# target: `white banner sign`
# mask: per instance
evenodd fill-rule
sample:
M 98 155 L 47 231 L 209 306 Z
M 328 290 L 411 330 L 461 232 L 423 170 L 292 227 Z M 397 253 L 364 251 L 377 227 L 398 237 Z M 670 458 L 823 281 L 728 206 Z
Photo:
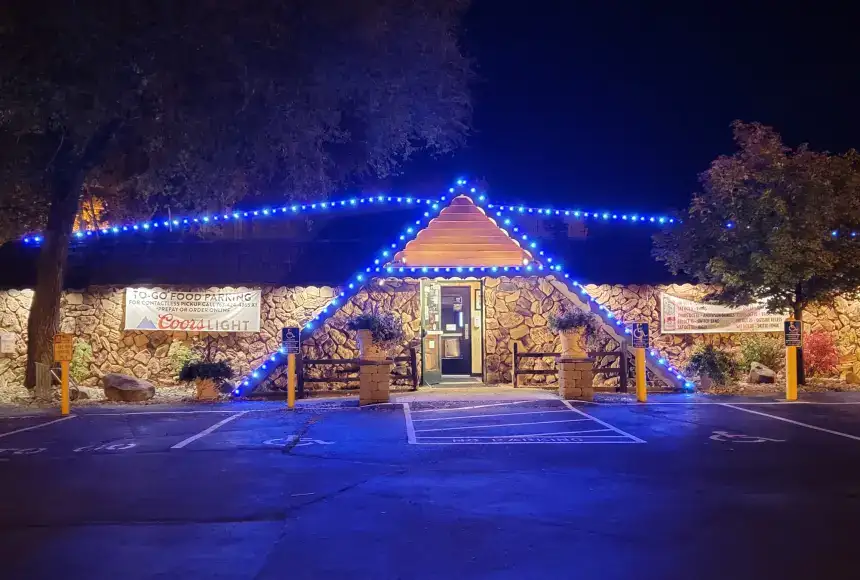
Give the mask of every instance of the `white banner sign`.
M 786 313 L 769 314 L 763 305 L 757 304 L 741 307 L 730 307 L 696 302 L 661 293 L 661 333 L 668 334 L 731 333 L 739 333 L 782 332 Z
M 186 291 L 157 288 L 127 288 L 125 292 L 125 330 L 183 331 L 206 332 L 258 332 L 260 328 L 260 313 L 261 291 L 257 289 L 231 289 L 200 291 Z

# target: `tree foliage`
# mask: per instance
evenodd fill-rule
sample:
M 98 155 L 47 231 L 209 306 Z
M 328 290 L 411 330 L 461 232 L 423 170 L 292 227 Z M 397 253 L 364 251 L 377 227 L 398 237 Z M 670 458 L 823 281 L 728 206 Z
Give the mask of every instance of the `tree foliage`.
M 674 273 L 684 272 L 701 282 L 716 284 L 717 290 L 707 298 L 718 303 L 743 305 L 762 300 L 771 311 L 791 311 L 800 320 L 804 306 L 813 301 L 828 301 L 839 295 L 856 293 L 860 285 L 860 238 L 853 237 L 852 232 L 860 232 L 860 156 L 854 149 L 840 155 L 813 151 L 806 144 L 794 149 L 787 147 L 773 129 L 760 124 L 735 121 L 733 127 L 737 150 L 734 155 L 718 157 L 700 177 L 702 190 L 696 194 L 682 223 L 655 236 L 655 257 L 666 263 Z
M 459 145 L 468 133 L 470 63 L 459 51 L 455 30 L 467 0 L 129 0 L 106 2 L 99 0 L 5 0 L 0 10 L 0 239 L 11 239 L 26 231 L 44 230 L 29 330 L 30 361 L 49 362 L 48 340 L 55 330 L 67 248 L 84 189 L 95 191 L 112 220 L 147 216 L 164 208 L 221 210 L 252 194 L 319 197 L 357 177 L 389 174 L 419 149 L 441 154 Z
M 10 0 L 0 8 L 0 124 L 4 148 L 2 205 L 19 210 L 2 231 L 12 234 L 45 226 L 52 170 L 65 163 L 86 181 L 123 194 L 113 205 L 126 203 L 139 212 L 193 206 L 217 209 L 251 193 L 320 196 L 359 174 L 387 175 L 419 148 L 445 153 L 461 143 L 468 130 L 470 107 L 468 90 L 469 62 L 459 52 L 454 29 L 465 2 L 457 0 L 303 0 L 219 1 L 126 0 L 122 2 Z

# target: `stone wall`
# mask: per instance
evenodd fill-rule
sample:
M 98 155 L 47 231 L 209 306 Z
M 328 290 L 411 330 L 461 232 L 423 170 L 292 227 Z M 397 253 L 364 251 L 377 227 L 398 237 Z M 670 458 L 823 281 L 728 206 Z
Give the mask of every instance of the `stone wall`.
M 378 284 L 361 290 L 353 296 L 308 337 L 303 339 L 304 355 L 310 359 L 357 359 L 359 354 L 354 332 L 347 330 L 346 326 L 348 319 L 354 315 L 376 309 L 379 313 L 392 312 L 402 320 L 405 335 L 400 347 L 390 354 L 394 356 L 406 355 L 410 347 L 418 347 L 418 367 L 420 373 L 420 303 L 419 282 L 414 280 L 386 279 L 382 285 Z M 330 378 L 343 377 L 346 371 L 345 367 L 327 365 L 307 368 L 307 376 L 314 378 Z M 334 382 L 328 383 L 307 383 L 306 390 L 343 388 L 348 383 Z M 411 384 L 411 380 L 402 379 L 392 384 L 392 388 Z M 273 379 L 277 387 L 283 387 L 285 380 L 282 375 Z
M 561 304 L 568 304 L 567 299 L 550 284 L 539 278 L 503 278 L 485 278 L 486 328 L 486 359 L 487 381 L 493 383 L 511 383 L 513 341 L 519 341 L 521 352 L 560 352 L 560 341 L 546 326 L 548 313 L 559 311 Z M 652 344 L 678 368 L 685 367 L 695 347 L 701 344 L 711 344 L 722 349 L 736 349 L 744 335 L 737 333 L 715 334 L 660 334 L 660 292 L 692 300 L 701 300 L 709 290 L 704 285 L 591 285 L 584 286 L 596 300 L 623 320 L 649 322 Z M 803 313 L 807 331 L 824 330 L 834 335 L 843 362 L 860 362 L 860 301 L 837 299 L 833 305 L 813 305 Z M 520 377 L 520 384 L 555 383 L 555 376 L 526 375 Z M 554 368 L 551 359 L 525 359 L 522 368 Z M 618 346 L 606 336 L 599 336 L 595 345 L 601 350 L 612 350 Z
M 338 290 L 330 287 L 262 287 L 261 332 L 202 335 L 198 333 L 122 331 L 124 287 L 91 287 L 85 292 L 65 292 L 62 301 L 62 331 L 73 333 L 92 346 L 93 354 L 84 385 L 96 385 L 103 373 L 120 372 L 150 380 L 159 386 L 176 385 L 176 357 L 186 347 L 199 348 L 212 340 L 214 351 L 228 360 L 241 377 L 280 345 L 280 329 L 285 326 L 302 326 L 327 304 Z M 545 280 L 538 278 L 484 278 L 486 372 L 489 383 L 511 383 L 512 345 L 517 340 L 524 352 L 561 352 L 558 338 L 547 328 L 547 315 L 567 303 L 567 299 Z M 411 345 L 419 346 L 420 321 L 419 284 L 416 280 L 390 280 L 357 293 L 328 320 L 304 340 L 307 358 L 357 358 L 358 352 L 354 337 L 345 327 L 347 318 L 373 304 L 381 310 L 395 312 L 402 317 L 407 334 L 400 355 Z M 735 348 L 742 334 L 662 335 L 659 331 L 659 293 L 664 292 L 692 300 L 701 299 L 708 288 L 689 285 L 631 286 L 587 285 L 586 290 L 624 321 L 643 320 L 651 323 L 652 343 L 677 366 L 684 368 L 696 344 L 711 343 L 723 348 Z M 16 334 L 15 355 L 0 355 L 0 385 L 22 385 L 26 355 L 26 324 L 33 295 L 29 290 L 0 291 L 0 331 Z M 832 306 L 812 306 L 803 314 L 809 330 L 823 329 L 834 335 L 844 361 L 856 361 L 860 355 L 860 302 L 837 299 Z M 552 359 L 528 359 L 523 366 L 539 369 L 552 368 Z M 523 378 L 522 384 L 555 382 L 555 377 L 536 375 Z M 335 367 L 315 370 L 316 376 L 336 376 L 340 371 Z M 345 383 L 317 384 L 321 388 L 341 388 Z M 181 287 L 187 291 L 203 291 L 207 288 Z M 609 351 L 614 344 L 604 344 Z
M 520 352 L 530 352 L 561 353 L 560 337 L 548 328 L 548 315 L 558 313 L 563 306 L 570 308 L 570 301 L 546 279 L 538 277 L 484 278 L 486 367 L 488 383 L 512 383 L 513 343 L 518 342 Z M 520 368 L 540 370 L 555 368 L 554 357 L 522 359 Z M 556 375 L 519 375 L 519 385 L 557 383 Z M 615 350 L 618 344 L 600 332 L 591 342 L 592 348 L 602 350 Z M 609 364 L 608 360 L 602 363 L 604 367 Z
M 745 334 L 739 333 L 713 334 L 660 334 L 660 303 L 659 296 L 661 292 L 692 300 L 701 300 L 708 292 L 708 286 L 685 284 L 652 286 L 586 285 L 586 289 L 596 300 L 626 321 L 649 321 L 652 344 L 663 353 L 677 367 L 684 369 L 696 345 L 711 344 L 722 349 L 736 349 Z M 812 305 L 804 311 L 805 331 L 824 330 L 833 335 L 843 361 L 856 361 L 860 355 L 860 301 L 851 301 L 840 298 L 831 305 Z M 781 332 L 771 335 L 781 338 Z
M 62 319 L 61 330 L 75 334 L 78 340 L 84 340 L 92 346 L 93 356 L 84 385 L 94 386 L 105 373 L 118 372 L 149 380 L 160 386 L 175 385 L 177 372 L 176 359 L 183 347 L 203 348 L 209 340 L 213 342 L 213 351 L 227 359 L 240 377 L 259 364 L 266 355 L 279 347 L 281 328 L 285 326 L 300 326 L 322 309 L 334 295 L 335 289 L 330 287 L 270 287 L 261 288 L 261 331 L 257 333 L 218 333 L 206 334 L 181 332 L 124 331 L 122 327 L 124 316 L 124 287 L 93 287 L 84 292 L 65 292 L 61 304 Z M 16 354 L 0 356 L 0 384 L 19 385 L 23 383 L 26 357 L 26 326 L 33 291 L 8 290 L 0 293 L 0 331 L 16 333 Z M 214 289 L 182 287 L 187 291 L 205 291 Z

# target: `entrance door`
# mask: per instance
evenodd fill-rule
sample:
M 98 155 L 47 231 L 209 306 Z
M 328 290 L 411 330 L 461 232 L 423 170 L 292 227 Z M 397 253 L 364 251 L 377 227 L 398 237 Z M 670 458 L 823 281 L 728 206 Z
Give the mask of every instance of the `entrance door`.
M 442 375 L 471 375 L 472 371 L 471 322 L 471 288 L 467 286 L 441 286 L 441 335 Z

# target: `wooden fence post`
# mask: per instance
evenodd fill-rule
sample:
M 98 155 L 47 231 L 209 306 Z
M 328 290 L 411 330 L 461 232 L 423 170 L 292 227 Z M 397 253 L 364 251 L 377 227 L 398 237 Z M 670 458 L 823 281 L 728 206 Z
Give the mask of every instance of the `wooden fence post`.
M 514 341 L 513 344 L 513 353 L 512 376 L 512 384 L 515 389 L 518 385 L 517 365 L 518 363 L 518 342 Z
M 410 368 L 412 380 L 412 390 L 417 392 L 419 383 L 418 379 L 417 358 L 417 352 L 415 347 L 410 347 Z
M 297 398 L 302 400 L 305 396 L 304 387 L 304 369 L 303 356 L 300 348 L 296 356 L 296 365 L 297 387 Z
M 619 369 L 619 391 L 623 393 L 628 393 L 628 383 L 629 361 L 628 342 L 626 339 L 621 342 L 620 348 Z

